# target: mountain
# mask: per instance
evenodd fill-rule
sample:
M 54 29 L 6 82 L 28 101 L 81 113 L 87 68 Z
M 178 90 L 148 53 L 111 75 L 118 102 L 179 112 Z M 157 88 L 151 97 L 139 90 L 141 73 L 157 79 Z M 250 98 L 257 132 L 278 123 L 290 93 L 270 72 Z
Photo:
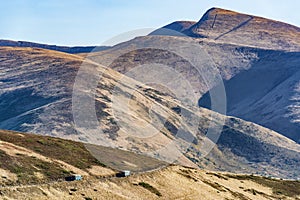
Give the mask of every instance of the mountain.
M 109 67 L 121 73 L 126 74 L 140 66 L 159 64 L 170 67 L 170 69 L 177 71 L 190 83 L 195 93 L 199 98 L 199 105 L 210 109 L 210 94 L 213 89 L 224 85 L 226 94 L 227 114 L 250 121 L 271 129 L 299 143 L 300 139 L 299 108 L 299 58 L 299 28 L 285 23 L 217 8 L 212 8 L 206 12 L 199 22 L 175 22 L 155 31 L 148 36 L 136 38 L 130 41 L 119 44 L 106 51 L 91 53 L 87 58 Z M 205 81 L 197 71 L 206 73 L 208 68 L 212 70 L 211 74 L 221 77 L 222 81 Z M 188 62 L 191 60 L 200 59 L 204 60 L 196 64 Z M 176 52 L 184 53 L 190 55 L 184 58 Z M 258 37 L 263 31 L 267 34 L 263 38 Z M 135 75 L 131 74 L 131 78 L 137 79 Z M 242 22 L 248 18 L 247 24 Z M 215 76 L 207 79 L 215 80 Z
M 146 199 L 168 199 L 189 198 L 194 199 L 204 194 L 208 199 L 295 199 L 299 198 L 299 181 L 287 181 L 243 174 L 253 174 L 288 179 L 299 179 L 300 174 L 299 114 L 299 28 L 280 22 L 221 9 L 212 8 L 197 22 L 177 21 L 145 37 L 138 37 L 105 50 L 88 54 L 73 54 L 51 50 L 38 47 L 20 47 L 22 42 L 10 47 L 0 47 L 0 129 L 12 130 L 36 134 L 13 133 L 9 131 L 0 131 L 0 171 L 2 172 L 0 194 L 4 198 L 79 198 L 91 199 L 101 195 L 105 198 L 121 199 L 142 197 Z M 84 181 L 71 183 L 61 182 L 63 177 L 75 173 L 84 175 Z M 137 174 L 131 177 L 120 179 L 113 177 L 116 171 L 128 169 Z M 178 164 L 184 167 L 168 164 Z
M 182 165 L 204 168 L 214 170 L 259 174 L 285 178 L 295 178 L 299 177 L 298 165 L 300 161 L 300 145 L 271 130 L 237 118 L 225 116 L 214 112 L 180 100 L 168 94 L 157 90 L 92 61 L 78 56 L 49 50 L 13 47 L 0 47 L 1 58 L 0 67 L 0 85 L 1 91 L 0 128 L 53 136 L 122 149 L 149 156 L 168 162 L 176 162 Z M 212 145 L 210 153 L 206 156 L 206 145 L 210 146 L 218 135 L 219 130 L 220 135 L 216 146 Z M 206 138 L 205 136 L 208 131 L 212 132 Z M 96 88 L 92 90 L 93 83 Z M 89 150 L 93 152 L 92 146 Z
M 65 138 L 128 150 L 170 162 L 177 160 L 179 164 L 216 170 L 246 173 L 255 173 L 285 178 L 297 178 L 300 172 L 297 167 L 300 160 L 297 134 L 297 90 L 290 92 L 290 86 L 296 86 L 298 57 L 298 52 L 275 50 L 270 50 L 228 43 L 221 43 L 201 38 L 150 35 L 122 43 L 104 51 L 91 53 L 87 58 L 60 52 L 35 48 L 1 47 L 0 78 L 0 106 L 0 128 Z M 221 113 L 198 107 L 197 100 L 220 84 L 219 74 L 228 94 L 228 112 L 236 117 L 225 116 Z M 169 68 L 182 74 L 185 80 L 189 81 L 194 91 L 189 91 L 189 85 L 178 79 L 172 77 L 170 73 L 163 73 L 162 65 L 170 66 Z M 146 84 L 155 77 L 156 81 L 159 73 L 162 80 L 170 84 L 163 88 L 158 84 Z M 261 108 L 275 98 L 280 103 L 268 107 L 269 111 Z M 204 145 L 217 143 L 206 157 Z M 137 73 L 132 73 L 139 65 L 148 67 Z M 199 71 L 210 75 L 207 85 L 207 78 L 199 76 Z M 178 23 L 187 30 L 191 23 Z M 179 96 L 168 89 L 179 89 Z M 257 117 L 257 112 L 264 113 L 264 119 Z M 284 92 L 288 92 L 284 98 L 279 98 Z M 265 79 L 267 73 L 271 73 L 266 82 Z M 286 116 L 287 110 L 294 115 Z M 172 144 L 169 148 L 163 149 L 168 144 Z M 200 58 L 200 63 L 192 62 Z M 256 81 L 255 77 L 260 77 L 261 81 Z M 151 70 L 158 66 L 160 70 Z M 288 100 L 295 95 L 295 100 Z M 266 128 L 251 122 L 266 126 Z M 211 135 L 205 136 L 211 130 Z M 274 132 L 279 128 L 280 133 Z M 279 126 L 281 122 L 285 126 Z
M 39 48 L 53 50 L 68 53 L 74 54 L 81 53 L 89 53 L 93 51 L 100 51 L 105 50 L 109 48 L 108 46 L 77 46 L 73 47 L 63 46 L 52 45 L 42 44 L 24 41 L 18 41 L 4 40 L 0 40 L 0 46 L 20 47 L 26 47 Z
M 171 29 L 182 33 L 190 37 L 203 38 L 214 41 L 218 43 L 227 43 L 245 46 L 247 46 L 268 49 L 295 51 L 300 51 L 300 28 L 292 25 L 277 21 L 260 17 L 240 13 L 228 10 L 217 8 L 210 8 L 199 21 L 188 28 L 180 29 L 171 24 L 164 27 L 166 29 Z
M 201 44 L 198 48 L 206 52 L 207 56 L 213 64 L 223 80 L 226 92 L 227 110 L 228 115 L 232 115 L 246 120 L 254 122 L 278 132 L 298 142 L 300 138 L 299 133 L 299 118 L 298 105 L 299 101 L 297 100 L 298 90 L 299 70 L 298 66 L 299 62 L 299 52 L 287 52 L 279 50 L 270 50 L 226 44 L 220 44 L 212 42 L 202 41 L 200 38 Z M 137 38 L 133 40 L 116 46 L 109 50 L 91 54 L 88 58 L 96 62 L 107 66 L 123 74 L 128 74 L 137 67 L 147 65 L 151 66 L 152 63 L 168 66 L 173 70 L 179 71 L 191 85 L 194 89 L 199 98 L 199 105 L 210 109 L 209 101 L 210 90 L 216 87 L 217 83 L 204 84 L 205 82 L 188 60 L 181 57 L 170 51 L 163 50 L 162 46 L 167 46 L 171 43 L 176 47 L 180 47 L 182 40 L 187 40 L 186 44 L 197 45 L 197 41 L 186 38 L 170 36 L 148 36 Z M 207 68 L 201 62 L 196 70 L 203 71 Z M 137 78 L 134 74 L 130 74 L 133 79 Z M 146 42 L 151 45 L 145 46 Z
M 87 144 L 55 138 L 24 133 L 5 131 L 0 130 L 0 156 L 1 162 L 0 169 L 1 173 L 0 182 L 0 199 L 115 199 L 180 199 L 184 198 L 195 199 L 202 197 L 209 200 L 238 199 L 297 199 L 300 195 L 300 182 L 267 178 L 258 176 L 215 172 L 174 165 L 167 165 L 156 160 L 125 151 L 100 146 L 96 146 L 98 153 L 105 157 L 101 162 L 95 159 L 91 153 L 85 148 Z M 139 167 L 139 172 L 133 172 L 132 176 L 121 178 L 116 177 L 116 173 L 120 170 L 112 167 L 116 166 L 126 169 Z M 63 179 L 75 173 L 81 175 L 83 179 L 79 181 L 67 182 Z M 108 149 L 111 156 L 106 156 Z

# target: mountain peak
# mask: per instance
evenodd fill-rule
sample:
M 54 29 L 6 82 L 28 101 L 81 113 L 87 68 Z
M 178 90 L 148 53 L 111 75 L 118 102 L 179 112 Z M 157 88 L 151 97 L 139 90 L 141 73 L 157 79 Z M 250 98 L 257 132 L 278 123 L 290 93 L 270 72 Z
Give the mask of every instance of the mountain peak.
M 199 21 L 183 32 L 185 34 L 192 37 L 213 39 L 212 40 L 234 44 L 239 44 L 239 45 L 270 49 L 276 49 L 294 51 L 298 51 L 300 48 L 300 28 L 289 24 L 265 18 L 219 8 L 210 8 Z
M 226 14 L 230 15 L 235 14 L 241 14 L 239 13 L 234 11 L 221 8 L 215 7 L 213 7 L 209 9 L 206 13 L 207 14 Z
M 214 7 L 207 10 L 198 23 L 207 19 L 210 17 L 212 17 L 214 18 L 218 16 L 219 14 L 219 16 L 237 18 L 242 17 L 246 17 L 253 18 L 267 21 L 271 21 L 281 23 L 283 22 L 280 22 L 273 20 L 257 16 L 251 15 L 252 14 L 247 14 L 235 11 L 225 9 L 216 7 Z

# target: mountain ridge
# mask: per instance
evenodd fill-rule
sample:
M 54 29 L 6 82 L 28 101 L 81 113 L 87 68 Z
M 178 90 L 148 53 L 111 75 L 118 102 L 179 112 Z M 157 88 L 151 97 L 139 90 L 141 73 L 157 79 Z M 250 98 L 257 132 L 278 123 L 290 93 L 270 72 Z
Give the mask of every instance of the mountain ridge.
M 21 47 L 30 47 L 46 49 L 58 51 L 72 54 L 85 53 L 89 53 L 93 51 L 101 51 L 110 48 L 109 46 L 73 46 L 75 47 L 64 46 L 52 45 L 37 43 L 25 41 L 21 41 L 5 40 L 1 39 L 3 40 L 0 40 L 0 46 Z
M 190 37 L 199 38 L 228 43 L 270 49 L 278 49 L 290 51 L 300 51 L 300 42 L 299 38 L 300 34 L 300 28 L 297 26 L 274 20 L 256 16 L 219 8 L 211 8 L 205 13 L 199 21 L 188 28 L 184 30 L 173 28 L 172 24 L 167 25 L 158 31 L 154 31 L 155 35 L 168 35 L 168 29 L 178 32 L 177 35 L 185 35 Z M 169 35 L 175 35 L 174 32 Z

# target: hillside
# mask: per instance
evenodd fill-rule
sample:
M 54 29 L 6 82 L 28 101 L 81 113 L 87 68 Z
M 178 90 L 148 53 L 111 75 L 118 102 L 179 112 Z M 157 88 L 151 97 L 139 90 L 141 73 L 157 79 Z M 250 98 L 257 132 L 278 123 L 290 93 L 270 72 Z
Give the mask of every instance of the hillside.
M 209 169 L 245 173 L 254 173 L 285 178 L 297 178 L 300 172 L 297 166 L 300 161 L 299 153 L 300 149 L 299 145 L 275 132 L 257 125 L 236 118 L 223 116 L 203 108 L 198 108 L 197 105 L 187 104 L 175 98 L 120 74 L 110 69 L 88 60 L 84 61 L 82 57 L 47 50 L 26 48 L 1 47 L 0 51 L 1 55 L 0 69 L 2 73 L 0 77 L 1 85 L 1 115 L 0 128 L 59 137 L 127 150 L 146 155 L 168 162 L 175 162 L 184 165 Z M 98 80 L 95 96 L 90 92 L 88 80 L 94 80 Z M 84 71 L 83 79 L 77 77 L 76 82 L 80 86 L 73 89 L 75 78 L 80 65 Z M 213 149 L 207 157 L 205 151 L 208 144 Z M 215 137 L 220 137 L 216 146 L 211 145 Z M 204 136 L 210 131 L 209 139 Z M 90 146 L 90 151 L 97 157 Z M 89 106 L 95 104 L 94 110 Z M 169 148 L 164 148 L 167 144 Z
M 0 131 L 0 140 L 1 162 L 0 169 L 1 173 L 0 184 L 0 199 L 109 199 L 199 199 L 197 198 L 214 200 L 229 199 L 296 199 L 300 197 L 300 182 L 266 178 L 257 176 L 249 175 L 222 173 L 201 170 L 173 165 L 158 170 L 157 165 L 152 172 L 144 172 L 150 169 L 143 168 L 142 173 L 136 173 L 129 177 L 125 178 L 120 178 L 114 177 L 116 171 L 95 160 L 82 143 L 37 135 L 5 131 Z M 149 158 L 126 152 L 111 149 L 110 154 L 111 161 L 118 161 L 130 159 L 134 162 L 140 159 L 146 164 L 140 162 L 134 164 L 144 167 L 160 162 Z M 68 182 L 64 181 L 64 177 L 73 173 L 77 173 L 83 175 L 83 181 Z M 102 150 L 107 148 L 98 146 L 99 152 L 105 154 Z
M 109 50 L 97 53 L 93 53 L 87 58 L 96 62 L 107 66 L 119 72 L 130 76 L 143 82 L 143 77 L 130 72 L 136 68 L 148 65 L 149 69 L 153 68 L 157 64 L 170 67 L 170 69 L 178 71 L 191 85 L 200 100 L 199 105 L 210 109 L 209 100 L 209 92 L 218 85 L 218 82 L 205 82 L 198 71 L 205 71 L 206 67 L 203 63 L 207 58 L 195 65 L 188 62 L 198 55 L 191 53 L 189 58 L 185 59 L 176 55 L 176 51 L 186 51 L 187 55 L 191 49 L 185 49 L 185 47 L 199 44 L 199 49 L 206 52 L 206 56 L 210 59 L 207 63 L 212 70 L 216 71 L 211 73 L 220 76 L 223 81 L 225 87 L 228 115 L 235 116 L 261 125 L 276 131 L 298 142 L 300 138 L 299 133 L 299 121 L 298 102 L 297 97 L 298 93 L 299 67 L 298 69 L 299 57 L 299 52 L 286 52 L 275 50 L 269 50 L 225 44 L 219 44 L 212 42 L 206 42 L 201 39 L 195 41 L 188 38 L 164 36 L 149 36 L 138 38 L 118 45 Z M 175 51 L 164 50 L 171 44 L 178 49 Z M 163 80 L 168 78 L 166 73 L 161 79 Z
M 62 181 L 66 177 L 74 173 L 77 173 L 86 176 L 97 176 L 97 171 L 102 169 L 103 174 L 98 174 L 101 175 L 112 174 L 116 172 L 106 167 L 96 159 L 88 152 L 83 144 L 76 142 L 42 136 L 5 131 L 0 131 L 0 144 L 1 160 L 0 164 L 1 170 L 1 182 L 0 180 L 1 187 L 20 184 L 24 185 L 29 184 L 39 184 L 56 181 Z
M 63 46 L 52 45 L 42 44 L 24 41 L 20 41 L 4 40 L 0 40 L 0 46 L 13 47 L 25 47 L 40 48 L 45 49 L 58 51 L 72 54 L 87 53 L 105 50 L 109 48 L 108 46 L 77 46 L 73 47 Z

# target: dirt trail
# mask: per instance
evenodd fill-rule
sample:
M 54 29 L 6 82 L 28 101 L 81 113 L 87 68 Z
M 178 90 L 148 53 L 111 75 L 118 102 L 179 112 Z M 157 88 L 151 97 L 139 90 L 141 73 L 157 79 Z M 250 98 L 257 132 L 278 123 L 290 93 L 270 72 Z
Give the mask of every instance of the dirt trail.
M 278 195 L 274 194 L 272 188 L 256 183 L 251 180 L 241 180 L 229 177 L 225 174 L 221 173 L 210 172 L 194 169 L 177 166 L 169 166 L 167 168 L 152 172 L 148 172 L 143 174 L 137 174 L 129 177 L 121 178 L 112 177 L 114 178 L 97 179 L 90 176 L 81 181 L 69 182 L 56 182 L 38 185 L 17 186 L 0 189 L 3 198 L 20 199 L 82 199 L 86 198 L 97 199 L 201 199 L 214 200 L 237 199 L 255 199 L 259 200 L 292 199 L 296 199 L 293 197 L 286 197 L 283 195 Z M 140 183 L 145 183 L 143 188 Z

